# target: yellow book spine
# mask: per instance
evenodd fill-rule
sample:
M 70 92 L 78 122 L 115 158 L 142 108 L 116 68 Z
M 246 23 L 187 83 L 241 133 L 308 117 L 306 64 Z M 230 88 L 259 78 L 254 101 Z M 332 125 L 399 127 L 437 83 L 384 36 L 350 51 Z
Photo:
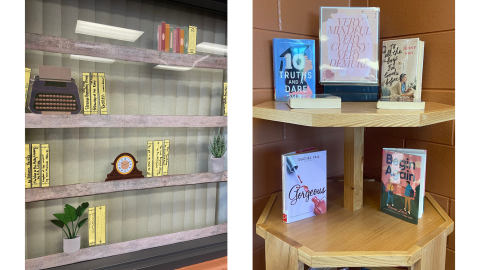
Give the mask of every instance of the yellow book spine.
M 159 176 L 158 171 L 159 165 L 157 161 L 158 158 L 160 154 L 159 153 L 159 147 L 160 149 L 159 141 L 155 141 L 153 142 L 154 146 L 153 159 L 154 159 L 153 166 L 153 175 L 154 177 Z
M 153 176 L 162 176 L 162 169 L 163 145 L 163 141 L 154 141 L 154 169 Z
M 154 149 L 153 145 L 153 141 L 148 141 L 147 144 L 147 177 L 152 177 L 153 175 L 153 153 Z
M 25 68 L 25 104 L 26 104 L 28 92 L 30 76 L 31 72 L 31 69 L 27 68 Z
M 162 176 L 163 174 L 163 150 L 164 148 L 163 141 L 159 141 L 159 146 L 160 144 L 159 151 L 159 156 L 157 160 L 157 161 L 159 164 L 158 172 L 158 176 Z
M 227 116 L 227 106 L 228 102 L 227 89 L 227 83 L 224 83 L 223 92 L 223 105 L 224 109 L 223 114 L 225 116 Z
M 96 241 L 95 230 L 95 224 L 96 226 L 95 217 L 95 207 L 90 207 L 88 210 L 88 219 L 89 237 L 89 246 L 95 246 Z
M 100 100 L 100 113 L 103 114 L 108 114 L 107 111 L 106 84 L 105 73 L 98 73 L 99 94 Z
M 169 147 L 170 143 L 169 140 L 165 140 L 164 152 L 163 159 L 163 175 L 168 175 L 169 159 Z
M 189 33 L 188 50 L 188 54 L 196 54 L 196 43 L 197 27 L 195 26 L 189 26 Z
M 91 73 L 91 114 L 98 114 L 98 73 L 94 73 Z
M 90 73 L 82 73 L 82 77 L 83 85 L 82 87 L 83 91 L 83 97 L 84 101 L 83 106 L 85 116 L 86 115 L 90 115 L 91 113 L 90 87 Z
M 33 188 L 38 187 L 40 187 L 41 169 L 41 156 L 40 152 L 41 152 L 40 148 L 40 144 L 32 144 L 32 186 Z
M 32 182 L 31 184 L 32 179 L 31 170 L 31 157 L 30 146 L 29 144 L 25 144 L 25 188 L 31 188 L 32 186 Z
M 106 206 L 104 205 L 102 206 L 97 206 L 95 210 L 96 227 L 95 234 L 95 244 L 97 245 L 101 244 L 105 244 L 106 240 L 105 238 L 106 234 L 105 225 L 105 220 Z
M 49 185 L 49 179 L 50 173 L 49 168 L 50 170 L 49 157 L 49 144 L 41 144 L 41 149 L 42 173 L 42 187 L 48 187 Z

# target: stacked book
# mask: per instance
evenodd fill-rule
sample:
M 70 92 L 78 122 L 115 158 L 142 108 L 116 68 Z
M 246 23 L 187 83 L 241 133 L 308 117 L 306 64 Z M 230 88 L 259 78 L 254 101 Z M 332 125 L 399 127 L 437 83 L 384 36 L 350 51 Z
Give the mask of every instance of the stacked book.
M 324 84 L 324 93 L 329 94 L 336 96 L 340 98 L 342 102 L 376 102 L 378 99 L 378 92 L 379 88 L 378 85 L 352 85 L 344 84 L 346 85 L 336 84 Z
M 317 95 L 305 96 L 290 96 L 289 101 L 288 99 L 288 104 L 291 109 L 303 109 L 326 108 L 341 108 L 341 98 L 333 95 L 325 94 L 315 94 Z

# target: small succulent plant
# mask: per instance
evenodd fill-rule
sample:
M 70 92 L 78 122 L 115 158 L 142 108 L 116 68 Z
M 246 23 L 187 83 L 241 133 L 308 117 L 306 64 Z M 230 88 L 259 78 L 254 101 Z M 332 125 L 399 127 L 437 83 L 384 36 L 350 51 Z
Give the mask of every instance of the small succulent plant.
M 208 146 L 211 153 L 214 158 L 221 158 L 225 154 L 227 146 L 225 137 L 224 135 L 220 133 L 220 128 L 218 134 L 214 134 L 216 133 L 214 131 L 213 141 L 210 142 L 209 146 Z

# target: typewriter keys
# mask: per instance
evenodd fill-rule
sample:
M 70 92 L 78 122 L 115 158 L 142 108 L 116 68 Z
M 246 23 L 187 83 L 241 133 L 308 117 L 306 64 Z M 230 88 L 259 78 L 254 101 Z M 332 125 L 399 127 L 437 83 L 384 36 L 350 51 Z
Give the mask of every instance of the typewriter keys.
M 33 104 L 33 108 L 38 111 L 53 111 L 51 112 L 60 111 L 68 111 L 72 112 L 78 110 L 78 106 L 74 95 L 70 94 L 55 94 L 43 93 L 41 92 L 36 94 Z

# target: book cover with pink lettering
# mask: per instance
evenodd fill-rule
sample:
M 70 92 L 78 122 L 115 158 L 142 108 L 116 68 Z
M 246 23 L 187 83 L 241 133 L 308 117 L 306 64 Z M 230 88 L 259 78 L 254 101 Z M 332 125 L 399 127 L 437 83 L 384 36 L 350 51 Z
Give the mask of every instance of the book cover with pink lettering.
M 319 27 L 320 51 L 320 84 L 374 84 L 378 85 L 379 60 L 378 60 L 380 8 L 376 7 L 320 7 L 320 23 Z
M 327 174 L 326 159 L 327 151 L 316 151 L 311 148 L 299 151 L 282 155 L 282 177 L 283 211 L 283 222 L 289 223 L 322 214 L 327 211 L 327 193 L 326 178 Z
M 418 219 L 422 217 L 424 208 L 425 181 L 426 159 L 427 150 L 411 149 L 389 148 L 384 148 L 382 160 L 381 196 L 380 211 L 413 224 L 418 224 Z

